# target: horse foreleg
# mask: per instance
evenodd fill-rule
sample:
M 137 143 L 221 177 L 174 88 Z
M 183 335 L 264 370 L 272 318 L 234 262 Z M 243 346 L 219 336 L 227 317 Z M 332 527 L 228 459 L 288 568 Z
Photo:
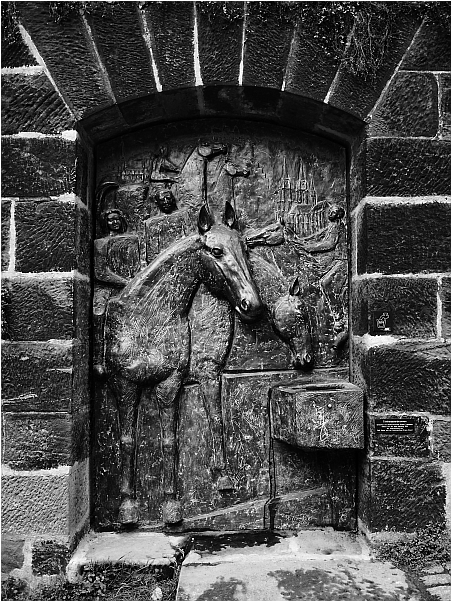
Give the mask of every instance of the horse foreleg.
M 215 476 L 218 476 L 217 488 L 220 490 L 230 490 L 234 488 L 230 477 L 226 474 L 226 456 L 221 401 L 220 376 L 215 378 L 203 379 L 201 383 L 201 387 L 205 409 L 207 416 L 212 439 L 212 446 L 213 450 L 212 457 L 212 467 Z
M 136 470 L 135 461 L 137 420 L 138 406 L 140 398 L 140 390 L 137 384 L 118 376 L 113 376 L 110 380 L 110 386 L 115 394 L 119 417 L 120 435 L 121 470 L 121 481 L 120 485 L 121 503 L 119 511 L 119 522 L 122 524 L 133 524 L 138 522 L 138 505 L 135 495 L 135 484 Z
M 179 401 L 178 397 L 182 384 L 182 374 L 176 371 L 166 380 L 157 385 L 155 389 L 155 394 L 161 421 L 161 435 L 163 463 L 163 490 L 164 494 L 163 515 L 163 521 L 168 524 L 172 523 L 176 523 L 182 520 L 182 510 L 180 502 L 177 499 L 177 483 L 178 447 L 177 435 L 179 407 Z

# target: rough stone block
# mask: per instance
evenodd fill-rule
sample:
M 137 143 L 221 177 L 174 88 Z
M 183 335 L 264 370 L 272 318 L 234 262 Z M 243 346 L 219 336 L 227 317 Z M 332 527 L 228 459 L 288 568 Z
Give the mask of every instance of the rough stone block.
M 24 554 L 23 549 L 25 541 L 24 539 L 6 535 L 1 538 L 1 570 L 2 574 L 8 574 L 14 569 L 22 567 L 24 560 Z
M 377 106 L 369 126 L 369 136 L 421 136 L 432 137 L 437 134 L 439 121 L 438 108 L 438 98 L 437 83 L 434 75 L 430 73 L 410 73 L 398 72 L 390 86 Z
M 1 270 L 3 271 L 8 269 L 10 258 L 10 227 L 11 205 L 11 201 L 8 199 L 1 201 Z
M 449 271 L 450 251 L 450 204 L 446 202 L 437 202 L 417 204 L 391 202 L 382 204 L 370 203 L 366 205 L 365 225 L 361 234 L 365 238 L 358 241 L 358 273 L 382 273 L 445 272 Z M 359 251 L 365 246 L 365 252 Z
M 331 35 L 331 26 L 334 26 L 328 16 L 318 11 L 313 11 L 307 19 L 300 19 L 294 37 L 285 78 L 285 90 L 291 92 L 323 101 L 327 94 L 333 81 L 339 66 L 339 62 L 328 49 Z M 304 5 L 305 10 L 309 5 Z
M 361 134 L 357 135 L 351 145 L 350 156 L 350 171 L 349 175 L 350 181 L 350 204 L 349 211 L 352 212 L 366 195 L 366 152 L 367 144 L 365 130 Z
M 418 21 L 412 18 L 408 11 L 398 13 L 380 64 L 373 77 L 368 77 L 366 73 L 353 73 L 343 65 L 340 70 L 333 89 L 329 99 L 329 104 L 364 118 L 374 106 L 385 86 L 402 58 L 414 35 L 419 25 Z M 377 23 L 373 23 L 373 29 L 375 37 L 384 36 L 384 18 Z M 349 53 L 358 53 L 362 50 L 356 46 L 360 43 L 352 38 Z M 361 31 L 358 26 L 358 38 Z
M 450 34 L 447 30 L 447 25 L 440 23 L 438 19 L 428 19 L 422 25 L 412 44 L 406 54 L 401 65 L 401 70 L 428 71 L 450 71 L 451 66 L 450 59 Z
M 90 453 L 90 436 L 91 432 L 90 427 L 90 417 L 89 408 L 85 408 L 73 413 L 70 428 L 69 455 L 71 464 L 75 461 L 81 461 L 87 458 Z
M 73 128 L 74 120 L 72 116 L 44 72 L 36 74 L 2 74 L 2 134 L 15 134 L 21 132 L 37 132 L 45 134 L 59 133 Z
M 44 342 L 4 342 L 2 346 L 2 402 L 4 411 L 66 411 L 70 408 L 71 398 L 72 370 L 72 343 Z
M 432 453 L 435 458 L 444 462 L 451 462 L 451 424 L 450 419 L 440 420 L 433 420 L 432 444 Z
M 375 460 L 370 462 L 371 478 L 367 485 L 371 488 L 370 497 L 370 507 L 371 515 L 368 524 L 371 531 L 386 531 L 392 529 L 399 531 L 413 531 L 426 526 L 430 523 L 442 524 L 445 517 L 445 505 L 446 493 L 443 479 L 437 465 L 418 460 L 403 461 L 383 460 Z
M 267 506 L 266 519 L 266 526 L 276 530 L 297 530 L 305 528 L 320 526 L 335 526 L 334 513 L 332 510 L 332 500 L 326 488 L 320 488 L 311 490 L 301 491 L 281 496 L 271 501 Z
M 70 470 L 68 486 L 68 491 L 69 499 L 68 504 L 69 508 L 68 529 L 70 536 L 76 535 L 83 531 L 90 519 L 90 462 L 88 458 L 82 461 L 74 463 Z
M 243 20 L 244 7 L 242 2 L 214 3 L 206 3 L 200 2 L 197 6 L 199 57 L 201 69 L 201 76 L 204 84 L 222 84 L 227 83 L 234 84 L 238 82 L 241 55 Z
M 17 203 L 15 211 L 16 231 L 16 271 L 23 272 L 70 271 L 76 267 L 76 220 L 79 209 L 75 203 L 71 202 L 52 201 L 48 202 L 25 202 Z
M 270 87 L 280 89 L 283 81 L 293 33 L 293 24 L 285 20 L 283 15 L 277 4 L 267 2 L 253 3 L 248 4 L 248 12 L 246 22 L 246 42 L 245 46 L 243 80 L 244 85 L 252 85 Z
M 368 139 L 367 156 L 367 194 L 374 196 L 416 196 L 449 194 L 450 190 L 449 178 L 450 174 L 450 151 L 448 142 L 437 140 L 390 138 Z
M 195 86 L 194 61 L 193 31 L 194 19 L 194 9 L 192 4 L 187 2 L 174 2 L 156 3 L 149 3 L 143 7 L 143 15 L 147 22 L 151 32 L 154 55 L 158 70 L 161 83 L 164 89 L 180 87 Z
M 412 338 L 419 337 L 431 338 L 436 336 L 437 318 L 437 284 L 436 280 L 424 278 L 388 278 L 382 277 L 355 281 L 352 285 L 352 325 L 354 334 L 362 335 L 370 331 L 371 319 L 371 311 L 390 311 L 393 317 L 393 334 Z
M 349 382 L 325 382 L 297 386 L 292 385 L 273 388 L 270 399 L 271 427 L 271 436 L 294 446 L 309 448 L 362 448 L 364 444 L 363 399 L 361 389 Z
M 28 197 L 41 197 L 56 196 L 73 192 L 75 184 L 76 148 L 74 142 L 65 139 L 55 138 L 4 138 L 2 146 L 2 192 L 3 196 Z
M 368 434 L 369 448 L 372 454 L 376 456 L 413 457 L 428 457 L 430 454 L 429 441 L 429 422 L 428 418 L 423 416 L 403 415 L 394 416 L 389 414 L 384 416 L 369 416 L 369 427 Z M 414 420 L 414 432 L 405 434 L 383 433 L 377 432 L 375 421 L 382 418 L 387 419 L 403 419 L 405 418 Z
M 425 411 L 438 414 L 448 414 L 450 399 L 450 353 L 446 345 L 439 343 L 407 343 L 392 345 L 385 345 L 369 348 L 362 364 L 367 386 L 369 410 L 374 411 L 389 411 L 414 412 Z
M 154 92 L 156 88 L 149 54 L 140 27 L 138 16 L 140 8 L 134 3 L 127 3 L 119 4 L 113 3 L 109 5 L 95 5 L 90 8 L 87 17 L 92 27 L 98 49 L 106 69 L 115 97 L 118 102 L 125 98 L 132 96 L 142 96 Z
M 21 21 L 36 45 L 58 88 L 65 91 L 65 96 L 70 106 L 74 108 L 77 117 L 82 117 L 84 113 L 101 105 L 113 104 L 113 100 L 105 89 L 104 77 L 92 48 L 79 10 L 73 5 L 65 7 L 61 6 L 60 16 L 57 11 L 52 12 L 48 2 L 22 2 L 17 6 Z
M 2 528 L 4 533 L 10 533 L 18 536 L 22 535 L 27 537 L 36 534 L 44 533 L 48 534 L 63 535 L 67 534 L 68 506 L 68 476 L 62 471 L 51 470 L 46 474 L 38 475 L 4 474 L 2 478 Z
M 451 133 L 451 79 L 450 74 L 438 74 L 438 79 L 440 98 L 440 134 L 443 138 L 450 139 Z
M 4 3 L 2 7 L 1 56 L 1 68 L 11 68 L 25 66 L 36 66 L 37 62 L 30 52 L 22 38 L 18 25 L 13 18 L 10 12 L 11 6 Z
M 54 468 L 60 465 L 67 465 L 71 463 L 71 419 L 69 415 L 61 416 L 61 414 L 51 416 L 44 414 L 39 415 L 22 413 L 14 414 L 4 412 L 2 418 L 3 444 L 4 442 L 3 462 L 14 470 L 34 470 Z
M 73 339 L 73 278 L 49 278 L 25 277 L 7 282 L 10 298 L 10 302 L 6 309 L 6 319 L 11 339 L 18 341 L 43 341 L 51 339 Z
M 33 574 L 38 576 L 59 574 L 64 572 L 70 557 L 70 553 L 68 548 L 65 544 L 58 543 L 53 540 L 43 540 L 34 543 L 32 547 L 32 557 L 31 564 Z
M 441 331 L 442 337 L 446 338 L 450 338 L 451 334 L 451 281 L 450 277 L 444 277 L 441 279 L 440 290 L 440 297 L 442 306 L 441 323 Z

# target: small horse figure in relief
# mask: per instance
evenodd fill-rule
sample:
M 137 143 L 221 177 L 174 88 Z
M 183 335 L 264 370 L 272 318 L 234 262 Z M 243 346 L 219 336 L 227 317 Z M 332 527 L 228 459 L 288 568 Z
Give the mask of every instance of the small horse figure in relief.
M 307 305 L 301 297 L 301 291 L 298 276 L 289 288 L 289 293 L 281 297 L 275 301 L 271 314 L 271 322 L 274 329 L 278 336 L 287 344 L 291 351 L 294 368 L 299 370 L 308 371 L 313 368 L 314 360 L 314 356 L 311 335 L 311 324 Z
M 225 297 L 243 322 L 257 319 L 262 309 L 262 304 L 248 267 L 245 244 L 235 229 L 235 212 L 230 204 L 226 203 L 223 224 L 216 225 L 206 206 L 201 208 L 198 218 L 198 232 L 176 242 L 133 278 L 118 296 L 109 301 L 105 326 L 105 368 L 109 386 L 115 397 L 119 414 L 120 436 L 121 472 L 119 522 L 124 525 L 138 523 L 138 505 L 135 492 L 137 415 L 143 389 L 153 387 L 162 421 L 162 443 L 164 467 L 163 487 L 164 491 L 163 520 L 167 522 L 178 522 L 182 517 L 180 504 L 177 500 L 176 479 L 178 396 L 189 367 L 191 340 L 188 313 L 198 287 L 203 282 L 214 296 Z M 213 399 L 209 409 L 218 447 L 224 450 L 220 404 Z

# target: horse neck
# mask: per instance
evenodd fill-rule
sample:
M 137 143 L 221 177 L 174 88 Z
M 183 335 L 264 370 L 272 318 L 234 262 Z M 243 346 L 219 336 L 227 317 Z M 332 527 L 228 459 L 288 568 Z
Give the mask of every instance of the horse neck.
M 120 301 L 134 306 L 136 310 L 140 310 L 149 305 L 157 305 L 161 307 L 162 312 L 170 309 L 181 315 L 188 313 L 193 297 L 201 281 L 201 273 L 199 257 L 199 251 L 202 246 L 200 235 L 196 234 L 179 240 L 162 253 L 148 266 L 138 274 L 123 290 L 120 296 Z

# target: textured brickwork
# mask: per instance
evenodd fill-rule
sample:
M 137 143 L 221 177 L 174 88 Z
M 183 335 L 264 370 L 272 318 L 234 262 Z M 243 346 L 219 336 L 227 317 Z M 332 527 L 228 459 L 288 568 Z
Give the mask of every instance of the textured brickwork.
M 374 196 L 416 196 L 449 194 L 450 188 L 449 180 L 450 172 L 450 151 L 448 142 L 436 140 L 409 140 L 400 138 L 380 139 L 369 139 L 367 147 L 367 194 Z
M 449 268 L 450 248 L 450 204 L 446 202 L 436 202 L 421 204 L 388 203 L 368 204 L 365 209 L 365 225 L 361 233 L 364 239 L 357 242 L 367 250 L 359 253 L 358 264 L 358 273 L 388 273 L 447 272 Z
M 369 129 L 369 135 L 374 136 L 421 136 L 432 137 L 437 134 L 439 121 L 437 81 L 433 73 L 409 73 L 399 72 L 394 79 L 374 114 Z
M 74 125 L 74 121 L 66 106 L 61 99 L 44 73 L 37 74 L 2 74 L 2 135 L 15 134 L 21 132 L 37 132 L 45 134 L 50 134 L 72 129 Z
M 440 287 L 441 311 L 442 309 L 441 318 L 441 333 L 444 338 L 450 338 L 451 334 L 451 281 L 450 277 L 442 277 Z
M 450 351 L 446 345 L 439 343 L 415 343 L 407 342 L 394 345 L 387 345 L 371 348 L 367 354 L 363 372 L 367 386 L 369 411 L 400 411 L 417 412 L 422 411 L 445 415 L 449 412 L 450 396 Z
M 429 19 L 421 27 L 402 62 L 401 69 L 405 70 L 428 71 L 450 71 L 450 34 L 447 30 L 447 26 Z
M 364 487 L 367 491 L 367 495 L 362 496 L 367 512 L 368 525 L 372 531 L 385 531 L 393 529 L 397 531 L 413 531 L 426 526 L 430 523 L 442 523 L 444 519 L 444 509 L 446 492 L 440 470 L 436 464 L 426 463 L 421 460 L 400 461 L 394 460 L 371 460 L 369 466 L 369 472 L 363 483 Z M 369 492 L 370 486 L 372 491 L 371 496 Z
M 432 452 L 434 457 L 439 460 L 450 463 L 451 459 L 451 424 L 450 420 L 433 420 L 432 445 Z
M 75 142 L 56 138 L 4 138 L 2 142 L 2 196 L 21 197 L 39 197 L 56 196 L 72 192 L 75 188 L 76 161 L 75 150 Z
M 445 138 L 450 139 L 451 133 L 451 79 L 450 74 L 439 74 L 438 78 L 440 97 L 440 135 Z
M 2 255 L 1 260 L 1 267 L 2 271 L 8 269 L 9 262 L 10 258 L 10 227 L 11 205 L 11 200 L 1 200 L 1 251 Z
M 352 290 L 352 310 L 353 332 L 359 336 L 371 331 L 371 311 L 390 311 L 393 317 L 393 335 L 427 338 L 435 337 L 437 325 L 437 298 L 438 284 L 436 280 L 431 278 L 370 278 L 353 283 Z

